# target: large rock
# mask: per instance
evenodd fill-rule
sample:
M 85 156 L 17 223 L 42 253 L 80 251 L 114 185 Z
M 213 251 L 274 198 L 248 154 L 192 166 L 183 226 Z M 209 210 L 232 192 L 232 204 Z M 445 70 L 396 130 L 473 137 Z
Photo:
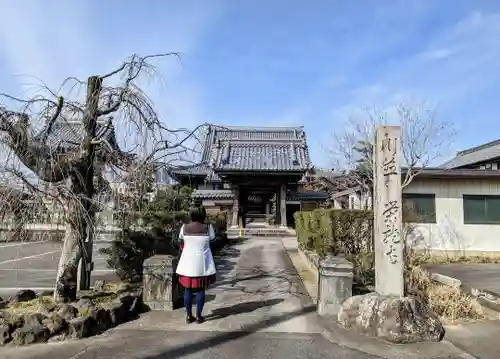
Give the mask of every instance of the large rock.
M 51 336 L 59 334 L 61 331 L 67 328 L 67 324 L 65 320 L 57 314 L 53 313 L 50 317 L 45 318 L 42 322 L 42 325 L 48 329 Z
M 39 343 L 47 341 L 50 335 L 49 330 L 41 325 L 24 325 L 24 326 L 15 330 L 12 334 L 12 341 L 14 345 L 26 345 L 34 343 Z
M 61 303 L 63 304 L 59 304 L 55 310 L 56 314 L 63 318 L 64 320 L 68 321 L 74 318 L 78 315 L 78 309 L 71 305 L 66 303 Z
M 68 324 L 68 335 L 70 338 L 77 339 L 88 337 L 98 333 L 98 327 L 96 321 L 89 315 L 71 319 Z
M 392 342 L 397 343 L 410 343 L 428 341 L 432 341 L 439 342 L 444 338 L 445 331 L 438 317 L 420 300 L 414 297 L 409 297 L 381 296 L 375 293 L 371 293 L 363 295 L 351 297 L 344 301 L 338 315 L 338 320 L 341 325 L 346 328 L 352 328 L 361 334 L 368 335 Z
M 19 291 L 13 296 L 9 299 L 9 302 L 12 303 L 24 302 L 32 300 L 36 298 L 36 293 L 32 290 L 27 290 L 29 289 L 25 290 L 21 290 Z
M 111 315 L 109 311 L 103 308 L 92 308 L 89 314 L 94 320 L 96 324 L 96 331 L 97 333 L 101 333 L 107 330 L 112 327 L 112 324 Z
M 3 345 L 4 345 L 10 341 L 12 329 L 9 324 L 5 323 L 1 324 L 0 325 L 0 346 Z
M 114 302 L 106 303 L 102 306 L 109 314 L 110 321 L 111 323 L 111 327 L 114 327 L 123 323 L 127 321 L 128 317 L 128 311 L 124 304 L 120 302 L 112 301 Z
M 94 306 L 91 300 L 89 299 L 84 298 L 82 299 L 72 305 L 77 309 L 79 316 L 83 316 L 88 315 Z
M 42 325 L 43 320 L 47 318 L 44 314 L 40 313 L 32 312 L 34 313 L 27 313 L 23 316 L 24 326 L 31 326 L 33 327 Z

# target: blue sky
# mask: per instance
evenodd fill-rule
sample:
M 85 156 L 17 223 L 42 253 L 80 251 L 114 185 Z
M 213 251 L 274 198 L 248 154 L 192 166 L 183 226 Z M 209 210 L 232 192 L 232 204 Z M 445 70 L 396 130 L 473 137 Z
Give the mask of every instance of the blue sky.
M 68 76 L 80 77 L 107 72 L 132 53 L 146 54 L 176 51 L 181 52 L 182 62 L 169 58 L 157 63 L 165 82 L 153 81 L 145 88 L 156 104 L 163 121 L 171 127 L 190 126 L 205 122 L 229 125 L 305 125 L 313 162 L 327 167 L 331 161 L 322 148 L 331 146 L 331 133 L 340 129 L 348 114 L 358 108 L 387 108 L 400 99 L 436 103 L 439 117 L 455 123 L 459 133 L 452 147 L 456 150 L 480 144 L 498 138 L 498 87 L 500 80 L 500 3 L 496 1 L 435 0 L 349 1 L 220 0 L 178 1 L 78 0 L 66 1 L 6 0 L 2 2 L 3 25 L 0 30 L 0 91 L 19 95 L 33 79 L 25 75 L 37 76 L 55 88 Z

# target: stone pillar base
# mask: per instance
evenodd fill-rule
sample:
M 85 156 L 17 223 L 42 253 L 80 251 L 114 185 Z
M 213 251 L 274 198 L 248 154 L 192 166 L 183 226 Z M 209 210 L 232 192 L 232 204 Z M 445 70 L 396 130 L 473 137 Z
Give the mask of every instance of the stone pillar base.
M 176 280 L 175 271 L 177 264 L 177 258 L 170 255 L 158 255 L 146 259 L 144 263 L 143 278 L 143 298 L 144 304 L 148 306 L 151 310 L 158 310 L 163 311 L 176 309 L 179 295 L 178 296 L 179 287 Z
M 328 256 L 320 261 L 318 270 L 319 274 L 318 292 L 317 313 L 322 316 L 337 316 L 341 308 L 342 303 L 348 298 L 352 296 L 353 274 L 353 264 L 342 257 Z

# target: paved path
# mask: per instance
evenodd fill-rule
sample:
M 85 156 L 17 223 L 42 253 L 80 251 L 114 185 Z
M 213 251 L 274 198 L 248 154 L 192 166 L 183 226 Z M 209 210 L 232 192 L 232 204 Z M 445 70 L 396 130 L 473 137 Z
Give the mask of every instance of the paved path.
M 322 329 L 314 312 L 315 308 L 306 293 L 298 275 L 285 251 L 281 240 L 277 238 L 254 238 L 232 248 L 228 258 L 219 267 L 219 280 L 216 286 L 210 290 L 205 312 L 208 321 L 200 325 L 184 323 L 184 310 L 145 313 L 139 320 L 121 326 L 99 337 L 70 343 L 48 344 L 18 349 L 1 349 L 0 358 L 29 358 L 38 359 L 53 358 L 132 359 L 189 358 L 223 358 L 240 359 L 274 358 L 278 359 L 309 358 L 347 358 L 366 359 L 374 357 L 352 349 L 347 349 L 330 343 L 321 336 Z

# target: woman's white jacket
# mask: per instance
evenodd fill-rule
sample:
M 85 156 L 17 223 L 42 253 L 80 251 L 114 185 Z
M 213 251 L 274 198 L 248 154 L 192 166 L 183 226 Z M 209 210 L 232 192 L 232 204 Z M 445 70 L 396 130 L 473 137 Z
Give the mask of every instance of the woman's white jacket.
M 210 247 L 210 242 L 215 240 L 215 233 L 212 225 L 209 225 L 209 229 L 207 234 L 200 234 L 194 235 L 188 234 L 184 234 L 184 225 L 180 228 L 179 238 L 184 241 L 184 246 L 182 252 L 177 268 L 176 273 L 183 276 L 192 277 L 200 277 L 212 275 L 216 273 L 215 265 Z

